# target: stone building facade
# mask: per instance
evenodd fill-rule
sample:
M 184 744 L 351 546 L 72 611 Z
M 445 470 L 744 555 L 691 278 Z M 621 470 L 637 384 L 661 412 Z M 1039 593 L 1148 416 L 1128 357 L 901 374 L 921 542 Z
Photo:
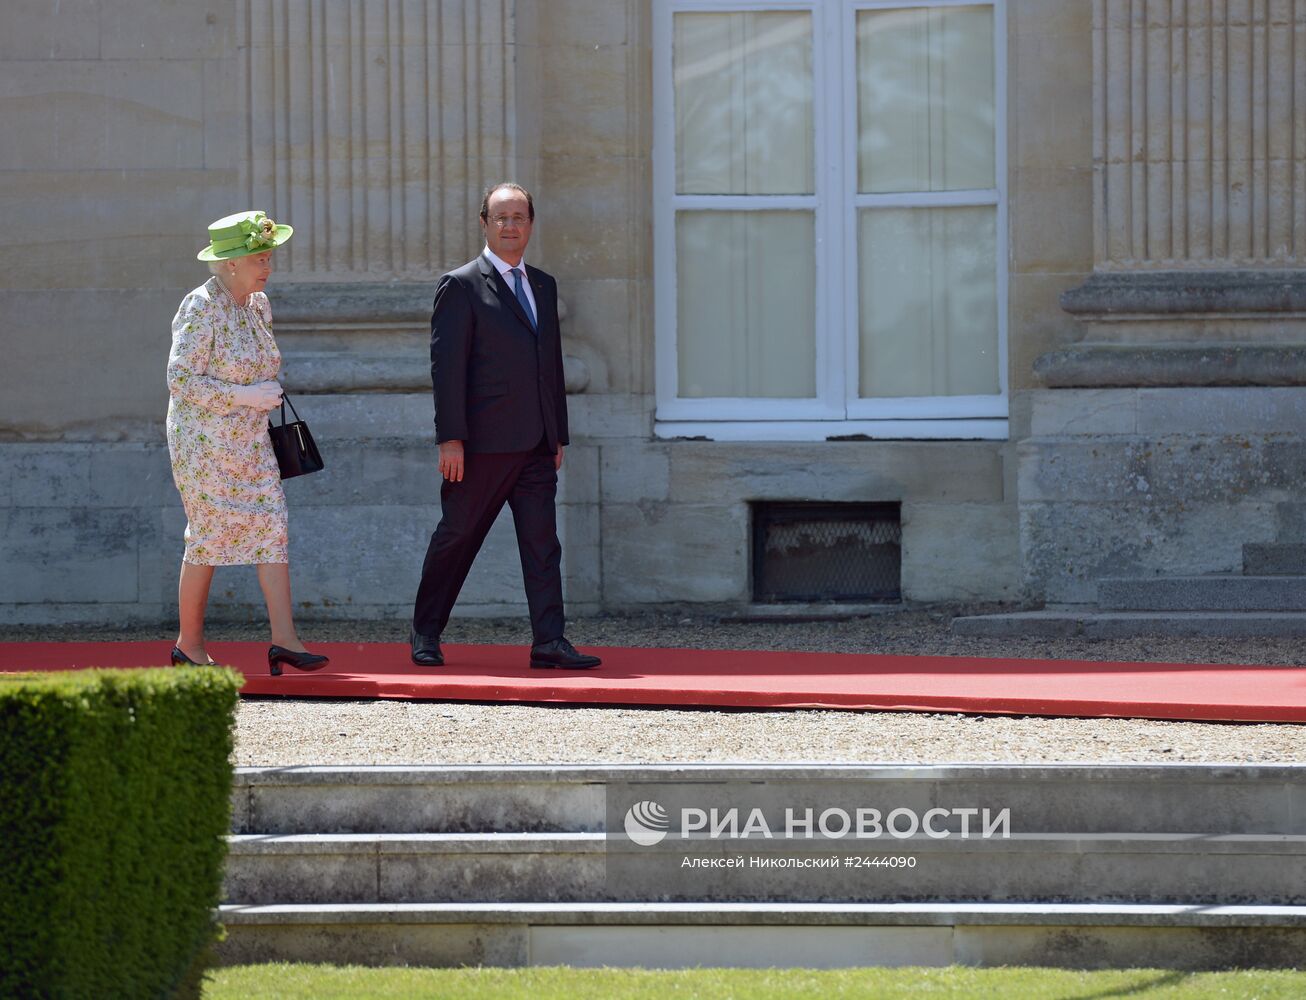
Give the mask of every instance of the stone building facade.
M 1306 0 L 984 0 L 900 5 L 879 0 L 720 0 L 23 0 L 0 11 L 0 199 L 9 223 L 0 237 L 0 300 L 6 358 L 0 382 L 0 622 L 166 620 L 172 612 L 184 517 L 170 479 L 162 428 L 170 318 L 183 294 L 206 276 L 194 258 L 207 220 L 250 207 L 296 226 L 270 287 L 286 385 L 318 438 L 329 468 L 288 485 L 295 601 L 311 616 L 406 617 L 438 501 L 426 341 L 434 278 L 479 251 L 476 210 L 485 183 L 510 176 L 535 191 L 539 218 L 528 259 L 558 276 L 573 434 L 559 492 L 566 589 L 572 612 L 674 604 L 755 605 L 756 512 L 772 503 L 889 504 L 899 517 L 901 594 L 907 601 L 1089 602 L 1102 575 L 1236 571 L 1244 544 L 1287 539 L 1306 527 L 1296 488 L 1306 470 L 1306 279 Z M 480 613 L 522 610 L 520 575 L 506 514 L 477 564 L 459 607 Z M 252 573 L 225 569 L 214 581 L 215 611 L 240 617 L 259 601 Z

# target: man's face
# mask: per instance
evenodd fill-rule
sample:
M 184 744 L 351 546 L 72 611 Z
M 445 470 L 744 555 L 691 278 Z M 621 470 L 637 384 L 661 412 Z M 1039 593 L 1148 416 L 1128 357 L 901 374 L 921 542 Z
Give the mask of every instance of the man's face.
M 504 188 L 495 192 L 488 200 L 488 218 L 480 220 L 487 244 L 491 251 L 510 264 L 517 264 L 523 255 L 531 235 L 532 223 L 526 198 L 516 190 Z

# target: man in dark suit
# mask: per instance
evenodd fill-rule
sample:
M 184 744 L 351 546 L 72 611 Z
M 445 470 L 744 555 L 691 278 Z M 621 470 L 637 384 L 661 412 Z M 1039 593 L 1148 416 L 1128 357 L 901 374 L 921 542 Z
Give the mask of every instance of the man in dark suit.
M 431 323 L 431 362 L 443 513 L 429 545 L 416 598 L 411 636 L 412 662 L 426 667 L 444 664 L 439 639 L 475 557 L 505 502 L 512 509 L 533 633 L 530 667 L 583 669 L 599 666 L 599 658 L 578 653 L 566 638 L 555 506 L 557 475 L 569 437 L 555 279 L 522 261 L 534 220 L 533 198 L 519 185 L 504 182 L 487 190 L 479 212 L 487 247 L 478 258 L 439 278 Z

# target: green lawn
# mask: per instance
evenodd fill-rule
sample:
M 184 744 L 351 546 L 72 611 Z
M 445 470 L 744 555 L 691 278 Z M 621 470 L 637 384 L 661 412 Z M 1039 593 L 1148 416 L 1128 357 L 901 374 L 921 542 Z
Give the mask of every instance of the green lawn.
M 217 969 L 204 991 L 205 1000 L 372 1000 L 465 1000 L 698 1000 L 752 1000 L 756 998 L 809 998 L 813 1000 L 927 998 L 936 1000 L 1008 1000 L 1027 997 L 1039 1000 L 1107 1000 L 1111 998 L 1165 998 L 1169 1000 L 1298 1000 L 1306 995 L 1306 971 L 1266 971 L 1190 973 L 1156 970 L 1082 972 L 1032 968 L 995 969 L 945 968 L 941 969 L 773 970 L 693 970 L 689 971 L 583 970 L 564 968 L 500 969 L 382 969 L 312 965 L 271 964 Z

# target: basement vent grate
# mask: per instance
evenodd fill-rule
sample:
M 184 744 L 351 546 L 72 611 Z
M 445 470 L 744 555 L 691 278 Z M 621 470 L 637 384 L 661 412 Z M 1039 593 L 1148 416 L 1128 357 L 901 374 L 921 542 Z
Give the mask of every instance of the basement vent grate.
M 755 502 L 752 506 L 753 538 L 753 600 L 758 603 L 804 602 L 896 602 L 901 600 L 901 508 L 899 503 L 829 503 Z

